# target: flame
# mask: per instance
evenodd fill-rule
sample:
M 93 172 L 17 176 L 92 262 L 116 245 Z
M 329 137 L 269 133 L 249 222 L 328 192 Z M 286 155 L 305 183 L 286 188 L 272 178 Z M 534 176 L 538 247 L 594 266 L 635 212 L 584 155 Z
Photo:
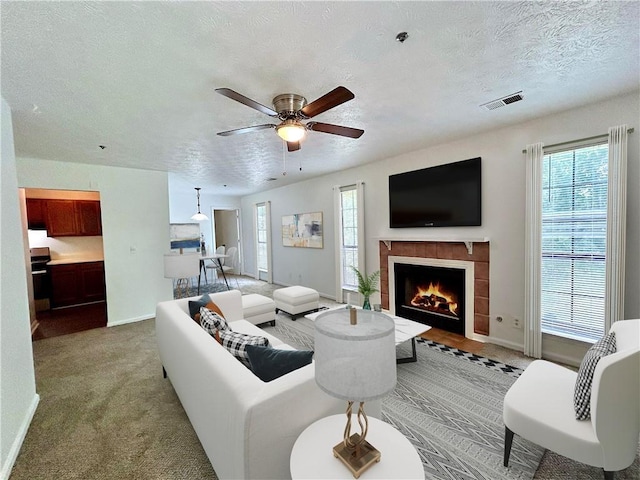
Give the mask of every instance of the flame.
M 458 316 L 458 304 L 456 298 L 450 294 L 442 291 L 439 282 L 435 283 L 430 282 L 428 287 L 421 286 L 417 287 L 417 292 L 411 301 L 411 305 L 415 307 L 422 308 L 433 311 L 448 311 L 448 313 Z

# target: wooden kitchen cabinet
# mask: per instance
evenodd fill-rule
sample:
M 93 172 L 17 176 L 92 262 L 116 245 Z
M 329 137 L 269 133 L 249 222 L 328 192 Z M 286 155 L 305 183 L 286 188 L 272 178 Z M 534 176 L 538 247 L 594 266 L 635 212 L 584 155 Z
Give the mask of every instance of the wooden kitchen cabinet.
M 78 228 L 76 218 L 76 201 L 72 200 L 53 200 L 49 199 L 47 201 L 47 235 L 51 237 L 62 236 L 78 236 Z
M 88 262 L 81 264 L 81 268 L 79 268 L 80 284 L 83 302 L 91 302 L 105 300 L 106 295 L 105 290 L 104 262 Z
M 102 236 L 101 221 L 101 209 L 99 201 L 89 200 L 31 199 L 27 199 L 27 212 L 29 229 L 46 229 L 48 237 L 73 236 Z
M 83 262 L 49 266 L 51 277 L 51 307 L 55 308 L 88 303 L 105 300 L 106 296 L 105 288 L 104 269 L 104 262 Z
M 102 235 L 101 224 L 101 215 L 100 202 L 98 201 L 84 200 L 78 200 L 75 202 L 76 218 L 78 231 L 78 235 L 85 236 L 97 236 Z
M 27 198 L 26 201 L 28 228 L 35 230 L 42 230 L 46 229 L 46 200 L 38 198 Z

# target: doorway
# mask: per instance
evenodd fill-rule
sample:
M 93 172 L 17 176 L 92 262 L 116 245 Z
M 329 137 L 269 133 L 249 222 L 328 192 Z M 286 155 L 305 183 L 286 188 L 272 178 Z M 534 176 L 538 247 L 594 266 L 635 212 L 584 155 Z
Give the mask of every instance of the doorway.
M 29 305 L 32 322 L 32 339 L 37 340 L 107 326 L 107 305 L 105 281 L 100 198 L 100 192 L 21 188 L 21 196 L 25 203 L 27 240 L 31 257 L 26 271 L 31 272 L 32 281 L 29 287 Z
M 240 211 L 237 209 L 226 209 L 212 208 L 211 215 L 212 220 L 211 223 L 213 243 L 213 250 L 220 246 L 224 245 L 227 251 L 231 247 L 236 247 L 238 252 L 237 269 L 236 274 L 240 275 L 242 271 L 243 260 L 240 223 Z

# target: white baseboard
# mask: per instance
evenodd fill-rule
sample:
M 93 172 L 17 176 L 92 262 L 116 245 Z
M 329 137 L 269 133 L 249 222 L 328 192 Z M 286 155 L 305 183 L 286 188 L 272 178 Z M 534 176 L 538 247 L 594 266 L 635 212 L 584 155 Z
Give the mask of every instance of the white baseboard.
M 545 352 L 543 349 L 542 356 L 543 358 L 552 362 L 578 367 L 580 366 L 581 361 L 574 358 L 559 354 Z
M 146 315 L 138 317 L 128 318 L 111 322 L 112 321 L 108 321 L 107 327 L 112 327 L 142 321 L 155 318 L 155 314 L 151 315 Z
M 483 343 L 491 343 L 490 341 L 490 337 L 486 336 L 481 334 L 473 333 L 471 340 L 477 341 Z
M 551 353 L 543 349 L 542 354 L 542 358 L 549 361 L 556 363 L 578 367 L 580 365 L 580 361 L 573 357 L 568 356 L 556 353 Z M 488 342 L 514 350 L 523 353 L 524 351 L 524 345 L 494 337 L 488 337 Z
M 500 346 L 521 352 L 524 352 L 524 346 L 518 343 L 494 337 L 488 336 L 490 337 L 486 337 L 488 343 L 492 343 Z
M 7 480 L 9 477 L 27 433 L 27 432 L 39 403 L 40 396 L 36 393 L 33 398 L 29 409 L 12 444 L 4 464 L 0 473 L 0 480 Z

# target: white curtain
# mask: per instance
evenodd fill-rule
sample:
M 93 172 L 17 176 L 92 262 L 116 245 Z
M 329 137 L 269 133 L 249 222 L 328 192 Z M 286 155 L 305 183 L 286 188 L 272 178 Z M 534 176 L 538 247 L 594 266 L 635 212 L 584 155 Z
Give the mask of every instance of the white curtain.
M 542 167 L 544 151 L 542 142 L 526 146 L 526 202 L 525 225 L 525 302 L 524 355 L 535 358 L 541 358 L 542 352 L 541 309 L 541 236 L 542 223 L 541 219 Z
M 609 128 L 608 191 L 607 220 L 605 305 L 605 332 L 608 332 L 614 322 L 624 317 L 625 251 L 626 228 L 627 156 L 627 125 L 622 125 Z

